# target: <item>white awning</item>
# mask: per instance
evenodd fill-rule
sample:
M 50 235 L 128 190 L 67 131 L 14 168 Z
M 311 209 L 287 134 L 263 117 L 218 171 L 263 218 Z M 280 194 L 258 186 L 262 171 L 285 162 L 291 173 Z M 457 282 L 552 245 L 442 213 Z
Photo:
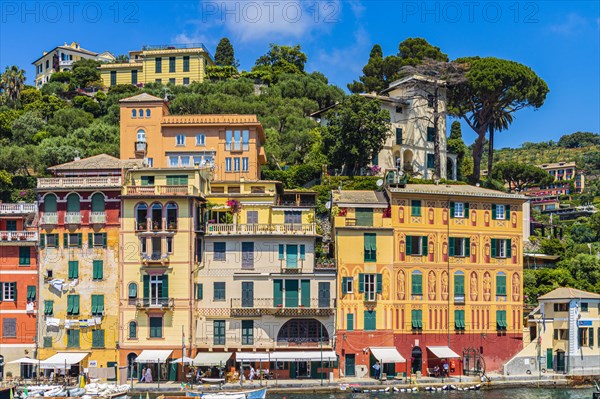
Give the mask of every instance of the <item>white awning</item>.
M 268 362 L 270 358 L 268 352 L 236 352 L 236 362 L 259 362 L 261 361 Z M 273 352 L 270 352 L 271 356 L 273 355 Z
M 446 346 L 427 346 L 427 349 L 431 351 L 435 356 L 441 359 L 448 358 L 461 358 L 461 356 L 456 353 Z
M 370 347 L 371 354 L 375 357 L 375 359 L 383 363 L 403 363 L 407 360 L 402 356 L 395 347 Z
M 143 350 L 140 354 L 135 360 L 135 362 L 140 363 L 166 363 L 167 357 L 168 359 L 173 351 L 171 350 Z
M 335 351 L 277 351 L 273 352 L 270 352 L 270 357 L 268 352 L 236 352 L 236 362 L 254 362 L 283 361 L 320 361 L 321 359 L 324 361 L 336 361 L 337 357 Z
M 172 364 L 177 363 L 192 364 L 193 361 L 194 360 L 186 356 L 183 357 L 179 358 L 178 358 L 170 362 Z
M 65 366 L 70 367 L 82 361 L 90 353 L 82 352 L 59 352 L 54 355 L 40 362 L 41 368 L 64 368 Z
M 24 364 L 36 364 L 36 365 L 41 362 L 35 359 L 25 357 L 23 358 L 19 358 L 19 359 L 8 362 L 8 364 L 13 364 L 17 363 Z
M 232 352 L 199 352 L 193 360 L 193 366 L 224 366 L 231 356 Z

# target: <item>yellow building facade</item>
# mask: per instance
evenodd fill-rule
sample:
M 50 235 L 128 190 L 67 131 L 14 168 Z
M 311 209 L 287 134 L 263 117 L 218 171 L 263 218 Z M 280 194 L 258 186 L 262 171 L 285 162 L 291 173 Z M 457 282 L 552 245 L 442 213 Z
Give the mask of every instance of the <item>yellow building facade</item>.
M 522 208 L 524 197 L 470 186 L 422 185 L 400 185 L 390 184 L 383 193 L 333 192 L 334 210 L 334 234 L 339 284 L 338 333 L 347 336 L 338 349 L 350 362 L 350 374 L 370 370 L 375 358 L 363 356 L 353 349 L 357 343 L 370 337 L 371 345 L 395 348 L 403 359 L 411 359 L 409 371 L 424 373 L 442 360 L 442 356 L 465 359 L 467 349 L 477 348 L 464 365 L 476 367 L 474 361 L 484 362 L 487 370 L 496 369 L 520 348 L 522 327 Z M 462 362 L 456 360 L 454 372 L 459 374 Z M 363 252 L 352 254 L 351 248 L 363 248 Z M 390 366 L 388 373 L 397 370 Z
M 130 58 L 129 62 L 105 64 L 99 67 L 103 84 L 107 87 L 123 84 L 141 85 L 154 82 L 165 84 L 187 85 L 193 82 L 202 82 L 206 76 L 206 67 L 214 65 L 211 55 L 203 45 L 190 46 L 176 45 L 162 45 L 160 46 L 146 46 L 140 51 L 133 51 L 129 53 Z

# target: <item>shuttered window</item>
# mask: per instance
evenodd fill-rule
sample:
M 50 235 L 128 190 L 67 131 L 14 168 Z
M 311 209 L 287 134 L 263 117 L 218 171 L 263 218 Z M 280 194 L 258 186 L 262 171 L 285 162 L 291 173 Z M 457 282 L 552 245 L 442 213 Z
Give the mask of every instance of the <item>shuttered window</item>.
M 411 294 L 414 295 L 423 295 L 422 284 L 422 276 L 421 272 L 416 271 L 412 273 L 411 279 L 412 285 Z
M 460 297 L 464 297 L 465 293 L 464 286 L 464 274 L 455 273 L 454 278 L 454 295 Z
M 355 210 L 356 226 L 373 226 L 373 209 L 371 208 L 356 208 Z
M 68 279 L 78 279 L 79 265 L 78 261 L 77 261 L 71 260 L 73 261 L 68 261 Z
M 67 347 L 70 348 L 79 348 L 80 346 L 80 330 L 76 329 L 71 329 L 67 330 Z
M 411 313 L 411 319 L 412 329 L 421 329 L 423 328 L 422 317 L 422 310 L 412 310 Z
M 23 247 L 19 247 L 19 265 L 30 265 L 30 260 L 31 254 L 30 247 L 28 246 L 21 246 Z
M 283 280 L 279 279 L 275 279 L 277 280 L 273 280 L 273 291 L 274 307 L 281 307 L 283 304 Z
M 30 301 L 35 301 L 36 297 L 36 286 L 28 286 L 27 289 L 27 300 Z
M 102 280 L 103 278 L 103 260 L 93 260 L 93 279 L 96 280 Z
M 411 203 L 411 216 L 421 216 L 421 200 L 412 200 Z
M 92 348 L 104 348 L 105 344 L 105 334 L 104 330 L 99 329 L 101 330 L 92 330 Z
M 377 258 L 376 235 L 375 233 L 364 233 L 364 262 L 376 262 Z
M 80 299 L 79 295 L 68 295 L 67 300 L 67 314 L 70 315 L 79 315 L 80 309 Z
M 91 311 L 92 315 L 96 316 L 100 316 L 103 314 L 104 310 L 104 295 L 92 295 L 91 300 Z
M 458 330 L 464 330 L 465 328 L 465 311 L 463 310 L 455 310 L 454 315 L 455 313 L 455 329 Z
M 354 331 L 354 314 L 352 313 L 348 313 L 346 319 L 346 330 L 349 331 Z
M 498 273 L 496 276 L 496 295 L 501 296 L 506 296 L 506 275 L 503 273 Z
M 53 301 L 51 300 L 45 300 L 44 303 L 44 314 L 47 315 L 52 315 L 53 313 Z
M 367 331 L 375 331 L 377 326 L 376 325 L 376 311 L 374 310 L 365 310 L 364 313 L 364 330 Z
M 215 345 L 225 345 L 226 341 L 225 332 L 225 320 L 214 320 L 213 323 L 213 338 L 214 336 L 213 343 Z
M 506 330 L 507 326 L 506 315 L 506 311 L 504 310 L 497 310 L 496 313 L 497 329 L 500 330 Z

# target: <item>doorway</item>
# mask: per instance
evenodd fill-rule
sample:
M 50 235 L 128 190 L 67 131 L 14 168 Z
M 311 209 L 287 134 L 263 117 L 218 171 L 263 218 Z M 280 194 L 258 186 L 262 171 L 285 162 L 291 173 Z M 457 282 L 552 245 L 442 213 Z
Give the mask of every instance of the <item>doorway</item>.
M 355 354 L 346 354 L 345 357 L 345 376 L 348 377 L 352 377 L 356 375 L 355 364 Z
M 422 350 L 417 346 L 415 347 L 414 347 L 411 353 L 411 370 L 413 374 L 418 372 L 422 372 Z
M 310 378 L 310 362 L 308 361 L 297 361 L 296 364 L 296 374 L 297 378 Z
M 557 351 L 556 354 L 556 372 L 565 372 L 565 352 L 561 351 Z

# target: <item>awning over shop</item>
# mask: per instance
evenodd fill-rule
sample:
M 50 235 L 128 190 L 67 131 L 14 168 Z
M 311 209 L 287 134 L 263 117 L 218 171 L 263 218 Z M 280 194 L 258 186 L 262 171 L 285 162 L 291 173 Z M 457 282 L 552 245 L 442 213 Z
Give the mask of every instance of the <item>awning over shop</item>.
M 26 358 L 19 358 L 19 359 L 8 362 L 10 364 L 17 364 L 15 363 L 24 364 L 34 364 L 36 365 L 41 362 L 35 359 L 24 357 Z
M 379 361 L 382 363 L 402 363 L 406 361 L 406 359 L 402 357 L 395 347 L 370 347 L 371 354 Z
M 278 351 L 269 353 L 263 352 L 240 352 L 236 353 L 236 362 L 257 362 L 261 361 L 265 362 L 270 361 L 322 361 L 336 361 L 337 357 L 335 351 Z
M 136 359 L 135 362 L 140 363 L 165 363 L 173 351 L 171 350 L 143 350 L 140 354 Z
M 193 366 L 224 366 L 231 356 L 232 352 L 202 352 L 197 354 L 193 361 Z
M 41 368 L 64 368 L 65 366 L 70 367 L 82 361 L 90 353 L 82 352 L 59 352 L 54 355 L 40 362 Z
M 267 352 L 237 352 L 236 355 L 236 361 L 239 362 L 257 362 L 261 361 L 268 362 L 270 358 L 269 357 L 269 353 Z M 273 354 L 273 352 L 271 352 L 271 357 Z
M 448 358 L 460 358 L 461 356 L 456 353 L 446 346 L 427 346 L 427 349 L 431 351 L 435 356 L 441 359 Z

